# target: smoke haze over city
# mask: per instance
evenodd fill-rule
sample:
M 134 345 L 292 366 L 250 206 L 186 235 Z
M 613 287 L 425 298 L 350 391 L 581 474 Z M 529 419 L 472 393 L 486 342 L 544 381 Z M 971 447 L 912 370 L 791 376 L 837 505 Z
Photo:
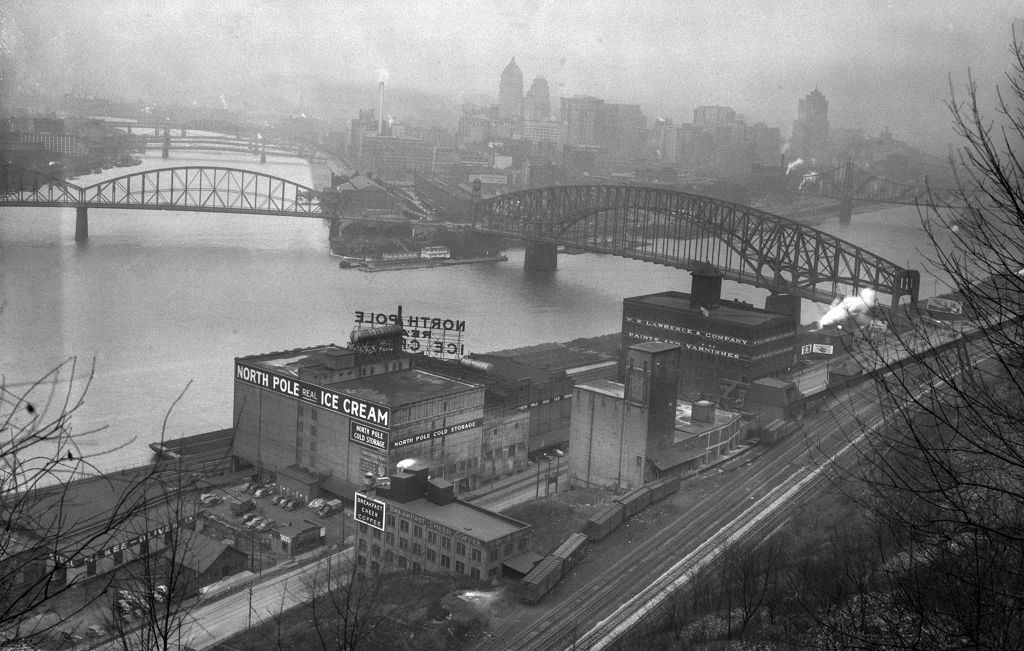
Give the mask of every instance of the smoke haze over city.
M 513 55 L 529 80 L 539 75 L 548 79 L 553 99 L 580 94 L 642 105 L 647 116 L 688 120 L 694 106 L 722 104 L 788 132 L 798 97 L 817 87 L 829 97 L 833 125 L 877 133 L 887 125 L 898 138 L 941 154 L 951 140 L 947 107 L 950 75 L 959 84 L 971 69 L 981 83 L 1000 81 L 1007 64 L 1011 21 L 1022 14 L 1021 2 L 1005 0 L 984 3 L 855 1 L 849 3 L 724 1 L 715 3 L 490 1 L 486 2 L 321 2 L 179 1 L 164 3 L 116 0 L 6 2 L 1 10 L 3 71 L 23 85 L 57 93 L 75 91 L 151 101 L 200 102 L 222 95 L 227 106 L 263 100 L 277 107 L 315 99 L 312 87 L 337 86 L 347 90 L 337 101 L 339 115 L 350 115 L 355 106 L 372 106 L 377 80 L 385 70 L 391 88 L 445 96 L 453 107 L 465 100 L 495 97 L 497 74 Z M 430 119 L 424 110 L 400 100 L 388 110 L 408 119 Z

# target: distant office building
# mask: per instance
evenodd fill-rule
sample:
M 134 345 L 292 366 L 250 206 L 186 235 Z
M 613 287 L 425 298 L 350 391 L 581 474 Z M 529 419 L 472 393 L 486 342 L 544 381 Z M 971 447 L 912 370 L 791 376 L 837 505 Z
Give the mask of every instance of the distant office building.
M 373 109 L 361 109 L 358 113 L 358 117 L 351 121 L 349 141 L 349 155 L 355 159 L 359 159 L 362 155 L 363 139 L 365 136 L 377 134 L 378 128 L 378 123 Z
M 803 99 L 799 100 L 797 120 L 793 122 L 792 149 L 796 155 L 808 158 L 822 156 L 829 142 L 828 101 L 822 93 L 816 88 Z
M 732 108 L 721 106 L 700 106 L 694 109 L 694 115 L 693 124 L 702 127 L 708 127 L 742 121 L 742 119 L 737 120 L 737 114 Z
M 679 394 L 684 396 L 697 394 L 720 395 L 723 381 L 747 382 L 761 377 L 780 375 L 794 363 L 799 313 L 782 311 L 789 306 L 782 298 L 769 297 L 768 303 L 779 311 L 760 309 L 742 302 L 721 300 L 721 276 L 711 270 L 693 273 L 693 288 L 691 294 L 670 291 L 625 299 L 623 303 L 622 345 L 624 351 L 637 342 L 652 341 L 679 344 L 685 371 L 679 378 Z M 624 352 L 620 362 L 620 375 L 626 373 L 628 360 Z
M 387 178 L 412 178 L 413 173 L 433 174 L 436 157 L 437 145 L 429 141 L 418 138 L 403 138 L 386 135 L 382 136 L 363 134 L 358 162 L 361 167 Z
M 555 150 L 561 150 L 566 143 L 567 135 L 567 126 L 565 122 L 548 120 L 536 120 L 526 119 L 521 124 L 521 135 L 523 140 L 533 143 L 550 143 Z
M 604 105 L 604 101 L 596 97 L 584 96 L 576 96 L 561 99 L 561 120 L 567 124 L 566 145 L 599 146 L 599 135 L 602 128 L 601 121 L 601 110 Z
M 529 120 L 545 121 L 551 118 L 550 95 L 548 84 L 545 78 L 541 77 L 537 77 L 533 81 L 525 99 L 523 118 Z
M 647 128 L 646 118 L 639 105 L 619 104 L 605 104 L 602 110 L 601 128 L 598 134 L 598 144 L 606 148 L 611 158 L 622 160 L 634 160 L 642 157 Z
M 522 117 L 523 107 L 523 75 L 513 57 L 501 74 L 499 93 L 499 118 L 518 119 Z

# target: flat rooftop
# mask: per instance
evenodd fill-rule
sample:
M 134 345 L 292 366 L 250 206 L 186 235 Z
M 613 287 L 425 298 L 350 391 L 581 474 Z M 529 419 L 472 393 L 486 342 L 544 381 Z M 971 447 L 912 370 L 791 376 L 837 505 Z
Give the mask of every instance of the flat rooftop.
M 333 358 L 346 360 L 342 363 L 341 368 L 348 368 L 354 366 L 356 362 L 356 351 L 333 344 L 322 345 L 253 355 L 237 358 L 245 363 L 264 368 L 283 376 L 300 377 L 300 371 L 321 372 L 329 370 L 328 361 Z
M 623 399 L 625 394 L 624 389 L 624 384 L 609 380 L 597 380 L 577 385 L 576 388 L 587 390 L 616 398 Z
M 419 369 L 408 369 L 399 371 L 380 374 L 324 385 L 328 388 L 374 403 L 393 407 L 472 390 L 483 386 L 452 379 Z
M 631 304 L 642 305 L 666 309 L 676 312 L 690 314 L 697 318 L 703 318 L 711 322 L 722 322 L 740 325 L 756 326 L 775 320 L 789 318 L 783 314 L 769 311 L 738 300 L 726 301 L 722 300 L 715 306 L 707 310 L 709 315 L 704 316 L 700 309 L 691 307 L 691 295 L 686 293 L 670 291 L 653 294 L 633 297 L 624 298 L 624 304 Z
M 395 508 L 409 512 L 486 542 L 495 541 L 530 526 L 525 523 L 458 500 L 442 506 L 423 498 L 401 503 L 384 498 L 387 503 Z

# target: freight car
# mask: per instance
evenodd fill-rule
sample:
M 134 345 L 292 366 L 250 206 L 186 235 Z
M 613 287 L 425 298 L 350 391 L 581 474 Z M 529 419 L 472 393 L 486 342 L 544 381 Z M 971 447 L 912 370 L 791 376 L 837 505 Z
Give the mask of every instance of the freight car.
M 678 491 L 680 483 L 680 476 L 673 476 L 671 477 L 665 477 L 650 482 L 645 485 L 651 492 L 651 503 L 654 503 Z
M 563 561 L 553 556 L 547 556 L 538 563 L 520 582 L 519 588 L 520 600 L 527 604 L 535 604 L 561 580 Z
M 623 505 L 623 519 L 629 518 L 645 508 L 651 503 L 651 494 L 650 489 L 645 486 L 639 487 L 614 500 Z
M 585 545 L 588 539 L 587 535 L 580 533 L 574 533 L 559 545 L 551 555 L 563 561 L 562 568 L 563 576 L 569 573 L 572 569 L 584 557 Z
M 613 502 L 608 504 L 600 510 L 593 514 L 584 527 L 584 532 L 591 540 L 600 541 L 609 534 L 623 522 L 623 505 L 618 502 Z

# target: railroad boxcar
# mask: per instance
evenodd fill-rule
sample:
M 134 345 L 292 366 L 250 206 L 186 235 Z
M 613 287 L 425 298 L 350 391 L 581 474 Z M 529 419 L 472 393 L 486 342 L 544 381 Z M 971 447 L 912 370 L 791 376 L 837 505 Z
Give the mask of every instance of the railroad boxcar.
M 600 510 L 592 515 L 585 525 L 584 532 L 591 540 L 598 541 L 604 538 L 620 525 L 623 520 L 623 505 L 618 502 L 613 502 L 608 504 Z
M 559 582 L 562 576 L 562 560 L 549 555 L 542 560 L 519 582 L 519 595 L 522 602 L 530 605 L 535 604 Z
M 680 476 L 676 476 L 664 477 L 645 484 L 651 490 L 651 502 L 654 503 L 678 491 L 680 483 Z
M 623 519 L 628 518 L 647 507 L 651 501 L 651 496 L 650 491 L 647 487 L 643 486 L 630 491 L 615 500 L 623 505 Z
M 552 552 L 552 556 L 563 560 L 562 572 L 564 576 L 584 557 L 585 545 L 588 539 L 587 535 L 580 533 L 573 533 Z

